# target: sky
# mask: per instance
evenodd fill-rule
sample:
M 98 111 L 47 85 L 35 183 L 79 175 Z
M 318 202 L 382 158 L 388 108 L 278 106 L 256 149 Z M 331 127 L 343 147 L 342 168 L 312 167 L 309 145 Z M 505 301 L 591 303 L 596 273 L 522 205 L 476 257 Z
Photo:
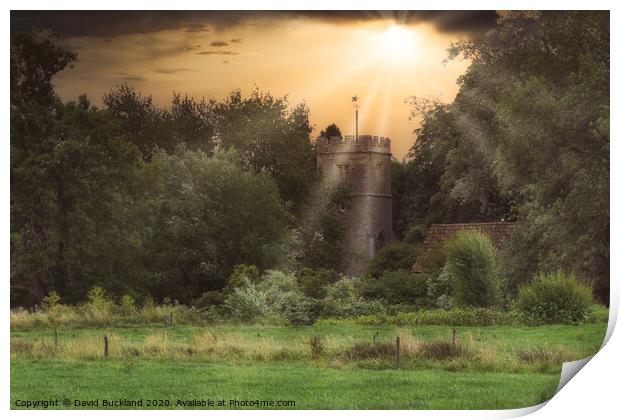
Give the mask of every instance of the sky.
M 12 11 L 11 16 L 11 31 L 35 29 L 48 30 L 59 36 L 59 43 L 77 53 L 79 61 L 73 67 L 55 76 L 54 83 L 57 92 L 64 101 L 74 100 L 85 93 L 94 105 L 101 105 L 102 95 L 121 83 L 127 83 L 162 106 L 169 106 L 174 91 L 196 98 L 223 98 L 235 88 L 247 96 L 254 87 L 280 97 L 286 95 L 291 106 L 305 101 L 310 111 L 310 121 L 315 129 L 313 137 L 330 123 L 336 123 L 346 135 L 355 133 L 355 111 L 350 97 L 359 96 L 359 133 L 391 137 L 392 152 L 397 159 L 403 159 L 415 141 L 414 131 L 419 125 L 419 119 L 410 120 L 407 99 L 414 96 L 451 102 L 458 90 L 457 79 L 467 68 L 468 62 L 459 60 L 445 61 L 450 43 L 476 36 L 493 27 L 497 14 L 493 11 L 421 11 L 417 12 L 355 11 L 288 11 L 220 12 L 190 11 L 168 12 L 130 11 Z

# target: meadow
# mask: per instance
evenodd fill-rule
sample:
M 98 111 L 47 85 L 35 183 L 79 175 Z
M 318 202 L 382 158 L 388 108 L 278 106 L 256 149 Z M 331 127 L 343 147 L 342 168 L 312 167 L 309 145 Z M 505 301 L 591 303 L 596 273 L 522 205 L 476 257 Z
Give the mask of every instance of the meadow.
M 369 325 L 346 322 L 319 321 L 313 326 L 221 325 L 168 325 L 61 328 L 45 328 L 11 329 L 11 407 L 19 408 L 15 401 L 60 399 L 72 401 L 68 408 L 75 408 L 74 401 L 113 400 L 154 400 L 166 405 L 153 408 L 258 408 L 254 406 L 230 406 L 228 401 L 294 401 L 294 406 L 268 408 L 323 409 L 378 408 L 389 409 L 467 409 L 515 408 L 535 405 L 551 398 L 557 386 L 562 362 L 579 359 L 595 353 L 601 345 L 607 325 L 601 322 L 578 325 L 511 326 Z M 222 407 L 192 406 L 193 401 L 227 401 Z M 104 336 L 108 337 L 108 356 L 104 356 Z

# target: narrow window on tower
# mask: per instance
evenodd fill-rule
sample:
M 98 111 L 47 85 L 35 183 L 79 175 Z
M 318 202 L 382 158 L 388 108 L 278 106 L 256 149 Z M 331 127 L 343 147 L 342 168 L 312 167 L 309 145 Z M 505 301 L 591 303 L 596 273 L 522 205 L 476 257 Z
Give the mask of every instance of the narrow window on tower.
M 351 171 L 351 167 L 350 164 L 339 164 L 337 165 L 339 174 L 341 180 L 343 180 L 347 178 Z

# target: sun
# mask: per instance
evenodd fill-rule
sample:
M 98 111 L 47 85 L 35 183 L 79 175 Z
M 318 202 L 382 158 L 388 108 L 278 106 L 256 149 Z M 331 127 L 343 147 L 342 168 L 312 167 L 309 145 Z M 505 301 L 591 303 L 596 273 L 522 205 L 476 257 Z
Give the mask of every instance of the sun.
M 415 43 L 413 31 L 396 24 L 390 26 L 382 33 L 381 37 L 380 47 L 385 56 L 392 61 L 407 61 L 413 55 Z

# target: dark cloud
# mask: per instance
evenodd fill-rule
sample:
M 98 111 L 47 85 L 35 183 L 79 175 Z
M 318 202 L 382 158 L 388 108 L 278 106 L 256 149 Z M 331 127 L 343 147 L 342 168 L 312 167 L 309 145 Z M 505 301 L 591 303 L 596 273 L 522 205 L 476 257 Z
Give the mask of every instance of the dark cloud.
M 190 52 L 202 48 L 201 45 L 197 44 L 195 45 L 185 45 L 179 46 L 176 50 L 176 51 L 181 52 Z
M 137 82 L 141 82 L 147 80 L 143 77 L 138 75 L 122 72 L 118 72 L 120 73 L 117 73 L 118 78 L 119 78 L 126 81 Z
M 240 38 L 234 38 L 236 39 L 231 39 L 230 42 L 233 43 L 241 43 L 242 41 L 242 39 Z
M 230 45 L 227 42 L 223 41 L 214 41 L 210 43 L 210 46 L 215 47 L 222 47 Z
M 185 28 L 186 32 L 208 32 L 210 31 L 209 27 L 201 23 L 188 22 L 190 23 L 186 23 Z
M 406 25 L 426 22 L 435 26 L 439 31 L 448 32 L 479 33 L 493 27 L 498 16 L 495 11 L 11 11 L 11 31 L 21 31 L 35 29 L 49 29 L 61 36 L 70 37 L 95 37 L 108 38 L 139 33 L 150 33 L 165 30 L 181 29 L 190 32 L 198 32 L 209 31 L 211 27 L 216 30 L 227 29 L 237 26 L 272 20 L 309 19 L 335 23 L 352 24 L 376 21 L 391 21 Z
M 195 70 L 184 68 L 175 68 L 173 69 L 156 69 L 155 72 L 161 74 L 171 75 L 176 74 L 183 72 L 190 72 Z
M 233 51 L 221 50 L 207 50 L 209 51 L 204 51 L 196 53 L 198 55 L 239 55 L 239 53 Z

